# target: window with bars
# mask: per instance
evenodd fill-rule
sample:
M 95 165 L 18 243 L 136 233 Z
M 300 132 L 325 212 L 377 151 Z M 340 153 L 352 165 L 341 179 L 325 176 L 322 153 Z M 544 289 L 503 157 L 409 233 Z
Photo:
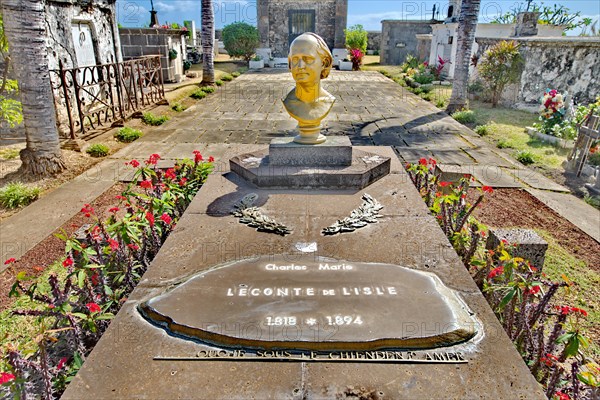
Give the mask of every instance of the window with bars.
M 308 32 L 315 32 L 315 10 L 289 10 L 289 44 L 297 37 L 303 33 Z

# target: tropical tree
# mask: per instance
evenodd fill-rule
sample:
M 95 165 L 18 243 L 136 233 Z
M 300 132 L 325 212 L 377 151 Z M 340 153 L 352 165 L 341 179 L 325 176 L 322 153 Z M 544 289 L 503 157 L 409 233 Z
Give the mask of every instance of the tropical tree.
M 214 17 L 212 0 L 202 0 L 201 5 L 202 22 L 201 36 L 203 52 L 203 70 L 202 85 L 215 85 L 214 59 L 214 38 L 215 34 L 214 23 Z
M 474 40 L 480 5 L 480 0 L 462 0 L 458 24 L 456 60 L 452 92 L 446 111 L 450 114 L 467 107 L 467 91 L 469 72 L 469 68 Z
M 19 83 L 19 89 L 22 106 L 23 120 L 26 137 L 26 148 L 21 151 L 20 155 L 22 163 L 21 173 L 39 177 L 60 172 L 66 168 L 61 153 L 55 113 L 53 95 L 50 84 L 46 40 L 44 12 L 44 2 L 36 0 L 0 0 L 0 11 L 3 15 L 4 31 L 10 50 L 12 60 Z
M 484 81 L 491 94 L 492 107 L 496 107 L 499 101 L 505 87 L 509 84 L 518 82 L 521 72 L 524 59 L 519 52 L 519 45 L 514 41 L 501 41 L 489 49 L 485 52 L 482 60 L 478 65 L 478 69 L 481 77 Z

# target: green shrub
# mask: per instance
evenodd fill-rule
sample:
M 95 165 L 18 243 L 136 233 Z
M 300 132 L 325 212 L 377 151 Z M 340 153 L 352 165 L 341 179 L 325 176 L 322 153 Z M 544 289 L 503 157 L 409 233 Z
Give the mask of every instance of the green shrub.
M 399 77 L 392 77 L 393 81 L 397 83 L 403 87 L 407 87 L 408 86 L 406 82 L 403 78 Z
M 226 74 L 221 77 L 221 80 L 226 81 L 232 81 L 234 79 L 232 75 L 228 74 Z
M 491 47 L 485 52 L 482 60 L 478 65 L 478 70 L 480 75 L 491 94 L 492 107 L 496 107 L 504 89 L 508 84 L 517 82 L 518 81 L 523 63 L 523 58 L 519 52 L 519 45 L 514 41 L 502 41 Z
M 440 108 L 441 109 L 445 109 L 446 107 L 446 102 L 442 99 L 438 99 L 436 103 L 436 107 Z
M 147 113 L 143 113 L 142 120 L 145 124 L 153 126 L 159 126 L 163 124 L 169 120 L 170 118 L 167 116 L 156 116 L 149 112 L 145 112 Z
M 433 85 L 429 84 L 425 84 L 420 87 L 421 88 L 423 93 L 429 93 L 433 91 Z
M 221 80 L 216 80 L 215 83 L 217 86 L 221 86 L 223 85 L 223 81 Z
M 118 130 L 114 135 L 115 138 L 120 142 L 128 143 L 132 142 L 136 140 L 142 136 L 142 132 L 139 130 L 134 129 L 129 127 L 123 127 Z
M 588 163 L 593 166 L 600 166 L 600 152 L 596 152 L 589 155 L 588 159 Z
M 588 194 L 587 193 L 584 197 L 584 201 L 588 204 L 598 209 L 600 209 L 600 197 L 596 196 L 591 196 Z
M 110 150 L 108 146 L 104 144 L 97 143 L 89 146 L 85 151 L 93 157 L 104 157 L 108 155 L 110 151 Z
M 207 94 L 203 89 L 196 89 L 190 96 L 191 98 L 199 100 L 204 98 L 208 95 Z
M 520 162 L 525 165 L 529 165 L 535 163 L 535 158 L 534 154 L 527 150 L 520 150 L 515 153 L 515 159 L 516 159 Z
M 222 33 L 222 37 L 225 49 L 232 58 L 242 58 L 246 61 L 250 61 L 255 53 L 256 48 L 258 48 L 260 44 L 257 28 L 244 22 L 235 22 L 224 27 Z
M 414 75 L 414 80 L 418 83 L 423 85 L 430 84 L 434 81 L 434 76 L 428 71 L 424 71 L 426 72 L 420 72 Z
M 177 112 L 181 112 L 185 110 L 186 108 L 180 103 L 174 103 L 171 108 L 175 111 Z
M 418 88 L 413 88 L 411 91 L 415 94 L 419 95 L 419 94 L 423 93 L 423 91 L 421 87 L 416 87 Z
M 13 182 L 8 184 L 0 190 L 0 204 L 5 207 L 11 209 L 27 205 L 39 197 L 40 189 L 36 187 L 28 187 L 20 182 Z
M 231 73 L 231 76 L 234 78 L 236 78 L 240 76 L 241 74 L 241 72 L 237 71 L 235 71 Z
M 464 110 L 462 111 L 458 111 L 452 114 L 451 116 L 457 121 L 464 124 L 465 123 L 474 123 L 476 120 L 475 113 L 471 110 Z
M 214 93 L 216 89 L 212 86 L 202 86 L 200 89 L 206 93 L 209 94 Z
M 487 125 L 479 125 L 474 128 L 474 130 L 477 134 L 481 136 L 485 136 L 489 134 L 489 126 Z
M 500 149 L 509 148 L 513 148 L 513 146 L 508 140 L 504 139 L 499 139 L 496 145 L 496 147 Z
M 346 42 L 346 49 L 359 49 L 364 55 L 366 52 L 368 41 L 368 34 L 361 24 L 356 24 L 347 29 L 344 30 Z

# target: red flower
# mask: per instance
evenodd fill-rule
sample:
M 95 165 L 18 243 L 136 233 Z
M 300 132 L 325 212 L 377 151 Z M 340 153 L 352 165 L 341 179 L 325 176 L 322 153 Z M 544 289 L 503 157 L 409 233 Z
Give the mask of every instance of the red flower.
M 528 294 L 533 295 L 534 295 L 540 292 L 541 288 L 538 284 L 537 286 L 533 286 L 525 292 Z
M 134 159 L 132 160 L 128 163 L 126 163 L 126 165 L 130 165 L 135 168 L 138 168 L 140 164 L 137 160 Z
M 429 158 L 429 164 L 430 164 L 435 167 L 437 163 L 435 159 L 433 158 Z
M 492 279 L 497 276 L 503 274 L 504 270 L 504 266 L 500 266 L 495 268 L 489 273 L 488 278 L 488 279 Z
M 115 213 L 119 211 L 120 209 L 117 207 L 113 207 L 109 209 L 110 214 L 111 213 Z
M 161 217 L 160 218 L 166 225 L 170 225 L 172 221 L 172 219 L 167 213 L 163 213 Z
M 82 207 L 81 212 L 85 214 L 86 217 L 90 217 L 93 213 L 94 215 L 94 209 L 89 205 L 91 204 L 84 204 L 84 207 Z
M 6 372 L 2 372 L 0 375 L 0 385 L 2 385 L 9 382 L 14 380 L 15 379 L 15 375 L 11 373 Z
M 118 200 L 122 200 L 123 201 L 127 200 L 127 198 L 121 195 L 118 195 L 114 197 Z
M 493 188 L 489 186 L 483 186 L 482 188 L 483 192 L 486 192 L 491 194 L 492 192 L 493 194 Z
M 151 212 L 147 212 L 146 214 L 146 218 L 148 221 L 151 227 L 154 226 L 155 220 L 154 216 Z
M 443 187 L 446 187 L 451 185 L 451 182 L 443 181 L 444 182 L 440 182 L 439 185 L 439 186 Z
M 131 243 L 127 245 L 131 250 L 135 251 L 139 250 L 139 246 L 133 243 Z
M 193 152 L 194 156 L 195 154 L 194 162 L 197 163 L 200 161 L 203 161 L 203 158 L 200 152 L 201 151 L 195 150 Z
M 422 158 L 419 160 L 419 164 L 422 165 L 427 166 L 428 164 L 428 163 L 427 159 L 423 158 Z
M 149 159 L 144 162 L 148 165 L 156 165 L 158 161 L 159 159 L 160 161 L 160 156 L 157 154 L 154 154 L 150 155 Z
M 480 234 L 484 239 L 486 236 L 486 232 L 485 231 L 481 231 Z
M 569 400 L 571 399 L 569 395 L 564 393 L 560 391 L 556 391 L 554 397 L 555 397 L 559 400 Z
M 567 315 L 571 313 L 578 313 L 582 315 L 587 317 L 588 313 L 584 310 L 580 308 L 567 306 L 555 306 L 556 309 L 561 311 L 561 314 L 566 315 Z
M 443 195 L 439 192 L 436 192 L 436 197 L 440 197 Z
M 140 182 L 140 186 L 143 188 L 151 190 L 153 189 L 152 181 L 150 180 L 144 180 Z
M 119 243 L 115 240 L 111 238 L 108 239 L 108 243 L 109 245 L 111 250 L 114 251 L 118 250 L 119 246 Z
M 213 156 L 209 156 L 208 161 L 208 162 L 212 162 L 211 163 L 215 161 L 214 157 Z
M 176 175 L 174 170 L 173 168 L 169 168 L 165 173 L 165 178 L 172 180 L 174 180 L 176 179 Z
M 101 311 L 101 309 L 99 305 L 93 302 L 89 302 L 91 303 L 87 303 L 86 306 L 91 313 L 96 313 Z
M 62 266 L 66 268 L 73 265 L 73 259 L 70 257 L 68 257 L 63 261 Z
M 184 177 L 179 181 L 179 186 L 183 187 L 184 186 L 186 185 L 188 179 Z
M 99 276 L 98 272 L 95 272 L 91 277 L 92 284 L 95 286 L 97 286 L 99 282 Z
M 57 307 L 53 304 L 49 304 L 48 307 L 50 309 L 54 309 Z
M 60 370 L 62 370 L 64 367 L 67 361 L 67 357 L 64 357 L 60 359 L 57 365 L 57 369 Z
M 8 265 L 17 261 L 16 260 L 15 258 L 10 258 L 8 259 L 4 262 L 4 265 Z

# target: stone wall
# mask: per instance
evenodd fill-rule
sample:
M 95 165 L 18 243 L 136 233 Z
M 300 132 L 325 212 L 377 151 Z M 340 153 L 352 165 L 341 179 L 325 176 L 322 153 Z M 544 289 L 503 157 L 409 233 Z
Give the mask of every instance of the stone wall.
M 368 38 L 367 51 L 375 51 L 379 52 L 381 48 L 381 39 L 382 35 L 381 31 L 368 31 Z
M 431 21 L 415 21 L 393 20 L 384 20 L 382 23 L 382 33 L 380 57 L 382 65 L 401 65 L 405 60 L 407 55 L 417 55 L 418 42 L 416 34 L 432 34 Z
M 347 0 L 257 0 L 258 14 L 258 28 L 261 48 L 270 49 L 273 57 L 287 57 L 289 50 L 289 10 L 315 10 L 315 33 L 322 37 L 331 49 L 338 48 L 344 48 L 345 40 L 343 31 L 346 27 L 347 15 Z
M 123 56 L 125 60 L 129 59 L 153 55 L 160 55 L 163 75 L 164 82 L 175 82 L 183 79 L 183 62 L 186 56 L 186 31 L 178 29 L 133 28 L 122 28 L 119 30 Z M 178 54 L 176 59 L 172 60 L 169 59 L 169 51 L 174 48 Z
M 580 103 L 591 103 L 600 92 L 600 38 L 570 37 L 528 37 L 526 38 L 511 38 L 519 43 L 521 53 L 525 60 L 525 64 L 519 82 L 515 85 L 513 90 L 505 90 L 503 101 L 522 106 L 537 106 L 545 88 L 552 88 L 563 92 L 567 92 Z M 491 46 L 497 43 L 502 39 L 494 38 L 477 38 L 478 52 L 480 56 Z

